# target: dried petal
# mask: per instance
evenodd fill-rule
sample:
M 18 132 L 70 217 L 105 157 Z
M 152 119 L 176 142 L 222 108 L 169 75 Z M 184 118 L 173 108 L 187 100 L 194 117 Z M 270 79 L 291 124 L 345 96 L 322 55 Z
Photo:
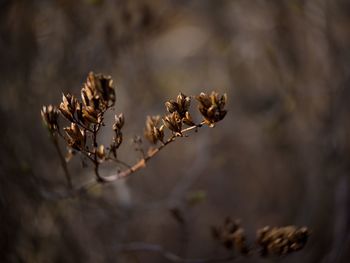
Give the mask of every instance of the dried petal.
M 193 121 L 191 116 L 189 112 L 186 112 L 185 116 L 182 120 L 184 123 L 190 126 L 196 125 L 195 124 Z
M 166 108 L 169 113 L 174 113 L 172 112 L 178 111 L 178 105 L 175 101 L 171 100 L 169 102 L 168 100 L 165 104 Z
M 181 134 L 182 125 L 182 121 L 178 112 L 173 112 L 173 113 L 166 116 L 163 120 L 164 125 L 169 129 L 172 131 L 176 133 L 180 133 Z
M 156 144 L 158 140 L 164 136 L 164 135 L 163 131 L 159 131 L 158 126 L 160 120 L 160 116 L 158 115 L 156 116 L 147 116 L 146 122 L 146 126 L 144 131 L 144 135 L 146 139 L 150 141 L 152 144 Z

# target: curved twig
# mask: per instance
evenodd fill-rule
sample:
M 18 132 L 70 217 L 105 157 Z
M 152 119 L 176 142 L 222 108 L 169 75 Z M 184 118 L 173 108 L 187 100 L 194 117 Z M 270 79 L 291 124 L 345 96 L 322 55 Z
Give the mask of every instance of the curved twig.
M 143 158 L 138 162 L 129 168 L 119 173 L 109 176 L 102 176 L 100 175 L 99 179 L 102 179 L 102 182 L 112 182 L 119 179 L 124 178 L 137 171 L 140 169 L 145 167 L 146 163 L 147 162 L 158 153 L 166 146 L 174 141 L 178 137 L 182 137 L 174 134 L 162 144 L 156 148 L 152 149 L 150 149 L 144 158 Z M 203 126 L 204 122 L 201 123 L 196 125 L 192 126 L 182 130 L 181 133 L 182 134 L 198 128 Z

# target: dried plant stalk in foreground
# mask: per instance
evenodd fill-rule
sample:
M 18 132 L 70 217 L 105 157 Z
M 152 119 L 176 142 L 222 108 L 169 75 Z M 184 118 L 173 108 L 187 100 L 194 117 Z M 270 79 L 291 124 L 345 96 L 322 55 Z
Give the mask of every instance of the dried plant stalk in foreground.
M 225 94 L 221 96 L 214 91 L 210 95 L 203 93 L 195 97 L 199 103 L 198 110 L 203 116 L 203 121 L 196 124 L 190 113 L 191 97 L 180 93 L 175 100 L 170 100 L 165 103 L 167 114 L 163 116 L 147 116 L 144 137 L 153 145 L 144 151 L 141 138 L 137 139 L 138 150 L 142 152 L 142 158 L 133 165 L 128 165 L 121 160 L 117 152 L 123 141 L 123 135 L 122 131 L 125 121 L 123 113 L 115 116 L 115 121 L 112 125 L 114 135 L 109 145 L 99 144 L 98 136 L 104 126 L 104 114 L 115 105 L 116 99 L 115 91 L 111 77 L 90 72 L 86 81 L 82 86 L 80 99 L 68 93 L 62 95 L 62 101 L 58 107 L 50 105 L 43 107 L 41 113 L 43 121 L 55 143 L 62 160 L 63 158 L 58 146 L 57 138 L 62 138 L 68 149 L 66 160 L 69 161 L 73 156 L 79 154 L 82 158 L 91 162 L 94 168 L 97 183 L 114 181 L 120 178 L 126 177 L 144 167 L 146 163 L 164 147 L 191 130 L 196 130 L 204 125 L 212 127 L 226 116 L 225 106 L 227 98 Z M 116 163 L 119 171 L 123 166 L 124 169 L 111 176 L 104 176 L 100 174 L 100 165 L 111 160 Z M 63 116 L 69 124 L 61 129 L 59 120 L 59 116 Z M 65 164 L 63 164 L 68 184 L 71 188 L 71 178 Z

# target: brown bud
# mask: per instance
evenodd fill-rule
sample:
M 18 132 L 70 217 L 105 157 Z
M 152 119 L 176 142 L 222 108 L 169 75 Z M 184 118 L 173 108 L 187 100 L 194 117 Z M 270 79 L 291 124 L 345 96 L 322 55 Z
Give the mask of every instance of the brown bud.
M 178 111 L 178 106 L 177 102 L 176 102 L 172 100 L 168 101 L 165 104 L 166 108 L 169 113 L 174 113 L 172 112 Z
M 173 113 L 168 115 L 163 118 L 163 122 L 166 127 L 172 131 L 176 133 L 182 134 L 181 133 L 182 125 L 182 121 L 178 112 L 173 112 Z
M 84 130 L 79 129 L 78 125 L 75 123 L 71 123 L 71 126 L 69 127 L 65 127 L 64 129 L 66 133 L 68 136 L 68 144 L 73 148 L 79 150 L 83 148 L 85 146 L 86 138 Z
M 162 140 L 164 136 L 163 127 L 161 131 L 158 127 L 160 119 L 160 116 L 158 115 L 156 116 L 147 116 L 146 122 L 146 126 L 144 131 L 144 135 L 146 139 L 150 141 L 151 143 L 156 144 L 161 137 Z
M 89 123 L 95 123 L 95 124 L 99 123 L 99 119 L 97 114 L 93 109 L 93 108 L 89 106 L 87 107 L 82 109 L 82 116 L 85 121 Z
M 49 106 L 43 106 L 42 110 L 41 111 L 41 115 L 43 122 L 50 132 L 53 133 L 58 130 L 58 117 L 59 113 L 56 107 L 51 105 L 47 105 Z
M 103 159 L 105 158 L 105 149 L 104 145 L 101 144 L 97 149 L 96 153 L 98 157 L 98 158 Z
M 70 121 L 73 121 L 73 117 L 72 112 L 71 114 L 65 106 L 64 103 L 61 103 L 59 107 L 59 109 L 62 115 Z
M 163 124 L 160 128 L 154 127 L 153 128 L 153 133 L 155 138 L 160 141 L 163 142 L 164 134 L 164 126 Z
M 125 120 L 123 113 L 119 114 L 118 117 L 116 114 L 115 116 L 115 122 L 113 126 L 113 130 L 115 130 L 119 129 L 119 130 L 123 127 Z
M 182 93 L 180 93 L 177 97 L 177 102 L 179 110 L 178 111 L 181 117 L 183 117 L 185 113 L 185 112 L 189 110 L 191 100 L 190 97 L 187 96 Z
M 225 116 L 227 112 L 224 108 L 227 98 L 226 94 L 225 94 L 221 96 L 217 93 L 216 92 L 212 92 L 210 96 L 204 93 L 202 93 L 198 96 L 196 98 L 199 102 L 199 106 L 198 108 L 200 112 L 203 116 L 206 123 L 211 127 L 212 127 L 216 124 L 215 123 L 223 119 Z
M 191 116 L 189 112 L 187 111 L 184 118 L 183 117 L 182 121 L 189 126 L 192 126 L 196 124 L 194 123 Z
M 299 250 L 303 248 L 307 241 L 309 234 L 309 230 L 305 227 L 299 228 L 295 226 L 288 226 L 284 227 L 265 227 L 257 231 L 257 242 L 261 249 L 261 253 L 263 256 L 270 255 L 283 255 L 291 253 Z

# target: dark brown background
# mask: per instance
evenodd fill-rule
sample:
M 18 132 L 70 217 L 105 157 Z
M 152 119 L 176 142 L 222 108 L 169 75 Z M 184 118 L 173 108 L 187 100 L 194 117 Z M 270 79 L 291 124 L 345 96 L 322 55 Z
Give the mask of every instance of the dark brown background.
M 187 258 L 220 256 L 226 253 L 210 236 L 210 226 L 221 223 L 226 216 L 241 219 L 250 240 L 254 240 L 255 229 L 267 225 L 307 225 L 312 231 L 311 239 L 304 250 L 288 257 L 272 260 L 280 262 L 348 262 L 350 255 L 349 203 L 350 199 L 350 127 L 349 122 L 350 100 L 350 6 L 348 1 L 319 0 L 262 1 L 205 1 L 138 1 L 0 0 L 0 104 L 1 129 L 0 144 L 0 262 L 166 262 L 155 253 L 118 253 L 121 244 L 137 241 L 155 243 Z M 143 170 L 126 180 L 103 187 L 98 187 L 82 198 L 53 201 L 51 195 L 65 190 L 65 182 L 58 158 L 40 119 L 40 109 L 43 104 L 58 104 L 62 91 L 77 94 L 89 70 L 112 75 L 117 87 L 117 111 L 126 115 L 125 140 L 121 156 L 131 162 L 138 157 L 129 144 L 133 135 L 141 134 L 146 115 L 164 112 L 163 102 L 181 91 L 188 95 L 215 90 L 228 93 L 228 114 L 224 121 L 212 129 L 207 128 L 168 147 Z M 89 168 L 82 169 L 77 159 L 69 165 L 74 173 L 74 184 L 79 185 L 93 176 Z M 187 197 L 199 192 L 207 198 L 192 208 L 186 203 Z M 182 211 L 186 223 L 180 226 L 168 211 L 175 206 Z M 99 141 L 108 141 L 112 133 L 106 129 Z M 260 262 L 258 258 L 237 259 L 236 262 Z M 113 168 L 109 167 L 104 172 L 111 173 Z

